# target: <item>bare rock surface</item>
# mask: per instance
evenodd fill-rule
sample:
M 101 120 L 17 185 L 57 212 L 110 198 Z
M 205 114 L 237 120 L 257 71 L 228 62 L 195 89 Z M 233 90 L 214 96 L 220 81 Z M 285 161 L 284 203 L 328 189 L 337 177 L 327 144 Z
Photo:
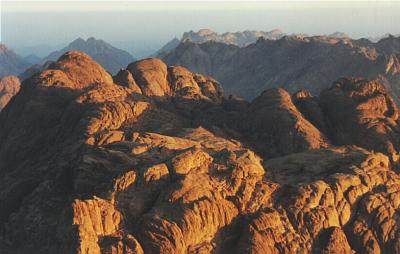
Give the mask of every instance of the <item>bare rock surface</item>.
M 11 99 L 11 98 L 17 94 L 20 89 L 20 80 L 15 76 L 5 76 L 0 79 L 0 111 L 6 106 Z
M 113 78 L 87 55 L 79 52 L 68 52 L 47 69 L 23 82 L 20 91 L 0 114 L 0 253 L 86 253 L 346 253 L 399 253 L 400 176 L 390 150 L 371 147 L 372 142 L 362 143 L 355 139 L 342 144 L 336 138 L 336 129 L 349 136 L 350 128 L 334 128 L 334 122 L 346 127 L 365 119 L 367 124 L 356 126 L 367 130 L 371 122 L 397 129 L 397 119 L 391 99 L 379 83 L 355 80 L 340 80 L 322 95 L 326 97 L 323 103 L 305 93 L 291 96 L 283 89 L 267 90 L 250 104 L 234 98 L 226 99 L 218 82 L 208 77 L 190 72 L 183 67 L 169 66 L 157 59 L 148 59 L 133 63 Z M 333 122 L 334 116 L 324 109 L 337 102 L 345 102 L 350 115 Z M 395 132 L 379 132 L 381 139 L 394 144 Z M 296 101 L 304 98 L 312 101 L 301 109 Z M 326 126 L 326 134 L 320 130 L 317 122 Z M 321 121 L 318 111 L 324 115 Z
M 330 88 L 321 93 L 321 105 L 326 117 L 333 141 L 339 144 L 355 144 L 373 150 L 388 154 L 393 161 L 397 161 L 399 157 L 399 135 L 400 131 L 398 123 L 398 107 L 383 85 L 376 81 L 370 81 L 360 78 L 344 78 L 339 80 Z
M 264 91 L 261 95 L 251 102 L 246 113 L 243 120 L 244 126 L 244 130 L 249 137 L 250 142 L 254 143 L 259 152 L 266 152 L 266 156 L 276 156 L 299 152 L 311 149 L 317 149 L 327 147 L 329 142 L 327 138 L 302 115 L 293 103 L 291 97 L 288 92 L 281 88 L 275 88 Z

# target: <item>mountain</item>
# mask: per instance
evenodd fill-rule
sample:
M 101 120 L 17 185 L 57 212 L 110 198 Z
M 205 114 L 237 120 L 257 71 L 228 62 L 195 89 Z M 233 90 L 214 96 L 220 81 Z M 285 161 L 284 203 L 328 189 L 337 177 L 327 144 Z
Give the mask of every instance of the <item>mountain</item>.
M 267 89 L 249 103 L 234 97 L 224 97 L 222 88 L 216 80 L 179 66 L 168 66 L 160 59 L 146 59 L 131 63 L 113 77 L 89 56 L 81 52 L 67 52 L 45 70 L 23 82 L 21 89 L 0 114 L 0 204 L 0 223 L 0 253 L 7 253 L 71 253 L 358 253 L 399 253 L 399 243 L 400 175 L 397 169 L 399 161 L 399 110 L 385 87 L 377 81 L 351 77 L 338 79 L 316 97 L 304 89 L 292 95 L 282 88 Z
M 273 30 L 268 32 L 262 31 L 251 31 L 247 30 L 242 32 L 228 32 L 220 34 L 213 31 L 209 29 L 200 29 L 198 32 L 190 31 L 183 34 L 180 40 L 176 38 L 173 39 L 166 44 L 153 55 L 154 56 L 159 58 L 163 58 L 166 54 L 170 52 L 178 46 L 180 42 L 185 42 L 189 41 L 197 43 L 203 43 L 208 41 L 212 41 L 217 42 L 234 45 L 241 47 L 243 47 L 256 42 L 258 38 L 262 37 L 263 38 L 273 40 L 279 39 L 285 35 L 283 32 L 278 29 Z
M 31 54 L 23 58 L 24 61 L 28 63 L 33 65 L 34 64 L 39 64 L 42 60 L 43 59 L 38 56 L 34 54 Z
M 113 74 L 115 74 L 120 70 L 118 69 L 125 67 L 129 63 L 133 61 L 134 59 L 129 53 L 123 50 L 116 48 L 104 41 L 100 40 L 90 37 L 86 41 L 81 38 L 79 38 L 70 43 L 68 46 L 58 51 L 53 52 L 43 59 L 42 63 L 49 61 L 55 61 L 63 54 L 68 51 L 80 51 L 84 52 L 89 55 L 94 59 L 108 71 Z
M 197 32 L 190 31 L 183 34 L 181 41 L 190 41 L 198 43 L 204 43 L 202 42 L 212 41 L 235 45 L 242 47 L 255 42 L 261 37 L 266 39 L 275 40 L 280 38 L 286 35 L 281 31 L 277 29 L 268 32 L 262 31 L 251 31 L 247 30 L 242 32 L 233 32 L 235 33 L 228 32 L 220 34 L 213 31 L 209 29 L 202 29 Z
M 167 43 L 160 49 L 154 54 L 152 55 L 156 57 L 159 56 L 163 56 L 165 55 L 174 49 L 180 44 L 180 40 L 175 37 L 175 38 L 170 41 Z
M 259 39 L 256 43 L 243 47 L 211 41 L 200 43 L 196 43 L 188 41 L 180 43 L 178 47 L 163 57 L 164 61 L 171 65 L 181 65 L 193 71 L 212 76 L 222 83 L 226 93 L 241 96 L 247 99 L 252 99 L 266 89 L 278 86 L 286 89 L 292 93 L 305 88 L 316 95 L 325 88 L 329 87 L 332 82 L 339 77 L 348 76 L 359 76 L 374 79 L 379 78 L 395 95 L 400 96 L 400 82 L 399 75 L 400 67 L 398 63 L 399 55 L 399 37 L 392 37 L 373 43 L 365 39 L 355 40 L 348 38 L 336 38 L 324 36 L 303 37 L 299 36 L 286 36 L 277 40 Z
M 11 98 L 17 94 L 20 89 L 20 80 L 15 76 L 5 76 L 1 78 L 0 79 L 0 111 L 6 106 L 11 99 Z
M 25 69 L 29 67 L 29 64 L 12 50 L 10 49 L 5 45 L 0 43 L 0 77 L 8 75 L 17 75 L 24 71 Z

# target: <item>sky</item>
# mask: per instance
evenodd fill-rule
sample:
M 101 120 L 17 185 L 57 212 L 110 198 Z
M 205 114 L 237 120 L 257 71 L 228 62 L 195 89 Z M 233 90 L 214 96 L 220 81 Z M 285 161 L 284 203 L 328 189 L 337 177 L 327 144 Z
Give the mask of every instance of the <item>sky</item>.
M 261 1 L 157 1 L 56 1 L 7 1 L 1 0 L 1 41 L 10 47 L 19 50 L 28 52 L 41 47 L 43 51 L 50 51 L 68 43 L 79 37 L 87 38 L 92 36 L 101 39 L 128 50 L 134 54 L 140 54 L 146 51 L 156 50 L 164 44 L 175 37 L 180 38 L 183 32 L 192 30 L 196 31 L 203 28 L 211 29 L 217 32 L 233 32 L 247 30 L 260 30 L 267 31 L 280 28 L 285 33 L 327 34 L 339 31 L 344 32 L 355 38 L 366 37 L 376 37 L 387 33 L 400 34 L 400 2 L 370 1 Z

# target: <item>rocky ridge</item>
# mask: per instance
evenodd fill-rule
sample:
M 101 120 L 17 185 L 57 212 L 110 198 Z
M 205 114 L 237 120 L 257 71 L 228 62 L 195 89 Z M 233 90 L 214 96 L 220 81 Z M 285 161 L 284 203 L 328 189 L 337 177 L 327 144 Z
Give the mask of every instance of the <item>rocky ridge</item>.
M 26 253 L 33 249 L 38 253 L 319 253 L 400 253 L 399 241 L 400 177 L 398 170 L 398 109 L 385 87 L 376 81 L 352 78 L 340 79 L 318 97 L 313 97 L 307 90 L 291 95 L 283 89 L 268 89 L 250 103 L 234 97 L 225 98 L 220 84 L 213 79 L 177 66 L 169 66 L 157 59 L 147 59 L 132 63 L 113 77 L 87 55 L 79 52 L 67 52 L 53 65 L 23 82 L 21 90 L 0 114 L 0 203 L 5 205 L 0 206 L 0 250 L 4 253 Z M 346 110 L 334 110 L 340 103 Z
M 309 90 L 312 94 L 317 95 L 323 90 L 329 87 L 337 78 L 348 76 L 365 77 L 371 79 L 378 79 L 394 95 L 396 100 L 400 95 L 398 87 L 400 83 L 399 46 L 400 38 L 391 36 L 374 43 L 366 39 L 355 40 L 348 37 L 314 36 L 283 36 L 282 38 L 271 40 L 261 38 L 256 42 L 244 47 L 213 41 L 200 42 L 186 41 L 182 42 L 172 51 L 162 57 L 165 62 L 171 65 L 181 65 L 192 71 L 212 76 L 221 82 L 227 94 L 243 97 L 248 100 L 252 100 L 265 90 L 274 87 L 282 87 L 292 93 L 302 89 Z
M 255 42 L 260 38 L 268 39 L 273 40 L 279 39 L 285 35 L 281 30 L 277 29 L 265 32 L 266 31 L 250 31 L 248 30 L 240 32 L 228 32 L 220 34 L 213 31 L 209 29 L 201 29 L 197 32 L 192 31 L 186 32 L 182 35 L 181 41 L 189 41 L 197 43 L 203 43 L 209 41 L 219 42 L 222 43 L 236 45 L 236 46 L 243 47 Z

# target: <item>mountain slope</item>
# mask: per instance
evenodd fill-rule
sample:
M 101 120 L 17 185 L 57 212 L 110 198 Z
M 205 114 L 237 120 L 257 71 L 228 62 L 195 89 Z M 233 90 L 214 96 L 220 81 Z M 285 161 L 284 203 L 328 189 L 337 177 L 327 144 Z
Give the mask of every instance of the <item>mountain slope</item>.
M 155 53 L 153 54 L 155 58 L 156 57 L 160 57 L 165 55 L 174 49 L 179 45 L 180 41 L 179 39 L 175 38 L 165 44 L 164 46 Z
M 94 59 L 108 71 L 113 74 L 115 74 L 120 70 L 118 69 L 125 67 L 129 63 L 133 61 L 134 59 L 129 53 L 123 50 L 114 47 L 106 42 L 102 40 L 98 40 L 90 36 L 86 41 L 80 38 L 77 39 L 72 42 L 66 47 L 58 51 L 52 52 L 41 61 L 44 63 L 48 61 L 56 61 L 60 56 L 66 52 L 75 50 L 84 52 L 90 56 Z
M 26 69 L 29 67 L 29 63 L 26 62 L 12 50 L 8 48 L 4 44 L 0 44 L 0 77 L 8 75 L 17 75 L 21 73 Z
M 183 42 L 178 47 L 162 58 L 169 64 L 185 66 L 191 70 L 213 76 L 220 81 L 227 93 L 244 97 L 250 100 L 266 89 L 277 86 L 282 87 L 293 93 L 306 88 L 313 94 L 317 95 L 339 77 L 348 76 L 359 76 L 374 79 L 379 78 L 395 95 L 400 95 L 398 87 L 400 87 L 398 56 L 397 50 L 398 46 L 395 42 L 388 43 L 380 42 L 375 44 L 364 40 L 354 40 L 347 38 L 340 39 L 323 36 L 308 37 L 286 36 L 277 40 L 260 40 L 246 47 L 239 47 L 210 41 L 203 43 Z
M 68 52 L 42 72 L 24 81 L 21 90 L 0 114 L 0 203 L 5 205 L 0 207 L 0 252 L 29 253 L 34 249 L 36 253 L 316 253 L 398 253 L 400 229 L 398 225 L 400 204 L 400 180 L 395 153 L 399 153 L 398 110 L 384 87 L 376 81 L 353 79 L 340 80 L 307 107 L 297 107 L 300 99 L 309 100 L 307 91 L 292 97 L 282 89 L 267 90 L 252 102 L 247 103 L 233 97 L 225 98 L 218 81 L 177 66 L 168 66 L 159 59 L 147 59 L 132 63 L 113 78 L 95 61 L 82 52 Z M 338 137 L 337 131 L 350 136 L 352 123 L 372 134 L 368 143 L 355 138 L 350 146 Z M 313 107 L 323 107 L 325 134 L 305 118 L 317 112 Z M 346 110 L 335 112 L 331 109 L 342 101 Z M 376 138 L 392 145 L 384 146 L 371 141 Z

